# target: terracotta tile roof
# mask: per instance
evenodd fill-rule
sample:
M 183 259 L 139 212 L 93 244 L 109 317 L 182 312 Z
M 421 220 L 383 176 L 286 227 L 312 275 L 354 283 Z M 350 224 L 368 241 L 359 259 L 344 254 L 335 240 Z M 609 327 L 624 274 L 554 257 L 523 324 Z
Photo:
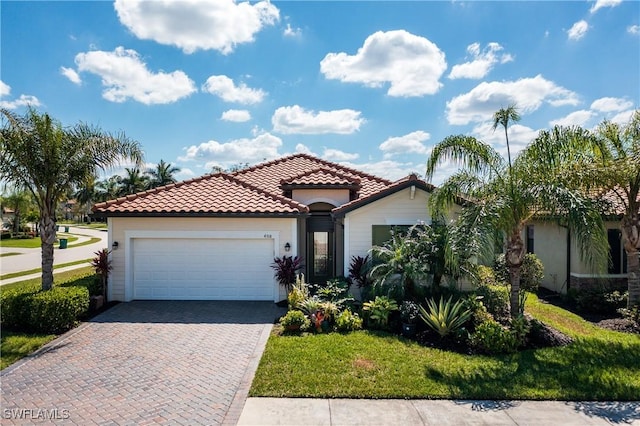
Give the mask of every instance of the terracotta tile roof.
M 599 191 L 594 198 L 604 202 L 606 209 L 604 213 L 605 215 L 622 216 L 626 213 L 629 202 L 629 190 L 621 187 L 617 187 L 612 189 L 604 191 Z M 640 205 L 640 193 L 636 195 L 636 205 Z
M 308 208 L 304 205 L 284 197 L 269 193 L 250 184 L 241 181 L 227 174 L 217 173 L 161 187 L 94 205 L 94 212 L 103 213 L 108 215 L 125 214 L 266 214 L 298 214 L 308 212 Z
M 378 177 L 305 154 L 296 154 L 286 157 L 257 165 L 253 167 L 236 172 L 232 175 L 238 179 L 260 187 L 269 192 L 274 193 L 281 193 L 280 186 L 281 182 L 320 168 L 339 173 L 348 178 L 355 178 L 360 180 L 361 187 L 359 192 L 359 196 L 364 197 L 378 192 L 382 190 L 393 182 Z
M 382 190 L 364 197 L 361 197 L 343 205 L 335 208 L 331 211 L 334 215 L 341 216 L 348 212 L 375 201 L 406 188 L 414 186 L 431 193 L 435 188 L 435 186 L 420 179 L 415 174 L 411 174 L 406 177 L 398 180 L 389 185 Z
M 287 186 L 360 186 L 360 179 L 355 177 L 336 172 L 336 171 L 318 168 L 290 178 L 281 180 L 280 187 Z

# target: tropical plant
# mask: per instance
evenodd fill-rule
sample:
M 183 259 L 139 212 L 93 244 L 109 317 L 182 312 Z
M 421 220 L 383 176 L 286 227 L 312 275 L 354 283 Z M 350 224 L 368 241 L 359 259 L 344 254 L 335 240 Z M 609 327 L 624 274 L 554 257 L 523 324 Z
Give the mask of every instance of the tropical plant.
M 305 315 L 304 313 L 298 310 L 289 310 L 280 320 L 280 324 L 284 327 L 290 330 L 294 329 L 305 330 L 309 328 L 311 324 L 310 320 Z
M 296 281 L 291 290 L 289 291 L 287 299 L 288 301 L 288 306 L 290 310 L 299 309 L 299 306 L 310 296 L 308 286 L 304 280 L 304 275 L 300 274 L 296 277 Z
M 119 187 L 120 191 L 119 195 L 122 196 L 137 193 L 148 189 L 149 185 L 149 179 L 137 166 L 132 168 L 125 168 L 125 176 L 121 179 Z
M 96 180 L 96 175 L 90 175 L 85 178 L 85 180 L 77 189 L 74 193 L 73 196 L 76 200 L 82 207 L 82 216 L 86 215 L 90 213 L 94 202 L 98 199 L 98 192 Z
M 595 202 L 581 191 L 566 186 L 561 166 L 571 152 L 562 152 L 549 144 L 543 131 L 516 159 L 512 158 L 507 129 L 510 123 L 520 118 L 514 106 L 497 111 L 494 117 L 494 129 L 500 126 L 504 127 L 507 145 L 507 161 L 493 147 L 470 136 L 449 136 L 435 146 L 427 162 L 426 175 L 432 179 L 438 166 L 444 162 L 452 161 L 460 164 L 461 168 L 444 182 L 431 196 L 430 205 L 436 214 L 442 214 L 448 207 L 462 199 L 468 200 L 463 207 L 455 226 L 450 232 L 447 258 L 454 269 L 460 268 L 460 259 L 475 258 L 479 261 L 488 263 L 494 259 L 496 238 L 504 241 L 506 262 L 509 271 L 511 316 L 515 318 L 520 314 L 520 275 L 525 252 L 525 245 L 522 237 L 525 226 L 535 217 L 560 218 L 576 238 L 581 257 L 595 269 L 602 268 L 606 263 L 608 244 L 601 215 Z M 557 128 L 553 131 L 578 141 L 588 139 L 588 133 L 578 128 Z
M 363 310 L 368 313 L 368 318 L 374 327 L 378 327 L 382 329 L 388 329 L 389 318 L 390 314 L 398 309 L 397 303 L 393 300 L 385 296 L 378 296 L 372 301 L 368 301 L 363 304 Z
M 458 300 L 453 304 L 451 295 L 445 303 L 443 296 L 441 297 L 438 304 L 432 299 L 427 299 L 428 312 L 423 306 L 419 306 L 420 317 L 425 323 L 429 327 L 438 333 L 440 337 L 444 337 L 459 330 L 471 317 L 471 311 L 467 309 L 463 300 Z
M 154 188 L 174 183 L 177 181 L 174 175 L 182 170 L 178 167 L 174 166 L 170 163 L 166 163 L 162 158 L 159 163 L 153 168 L 149 168 L 147 171 L 150 177 L 149 186 L 150 188 Z
M 101 181 L 96 184 L 97 200 L 102 202 L 117 198 L 120 193 L 120 188 L 122 177 L 118 175 L 115 175 Z
M 569 174 L 573 184 L 602 199 L 606 205 L 615 205 L 622 208 L 622 216 L 620 220 L 620 228 L 622 232 L 622 242 L 627 255 L 628 308 L 640 302 L 640 131 L 640 110 L 636 110 L 628 123 L 622 125 L 608 121 L 602 122 L 598 127 L 593 138 L 588 139 L 587 143 L 578 144 L 581 154 L 571 158 Z M 564 138 L 552 138 L 551 140 L 559 150 L 576 149 L 574 140 Z
M 353 313 L 348 309 L 344 309 L 336 318 L 336 327 L 338 331 L 342 332 L 346 332 L 358 330 L 362 328 L 362 320 L 357 313 Z
M 313 315 L 317 312 L 322 310 L 322 303 L 323 303 L 320 299 L 315 296 L 306 299 L 297 305 L 298 309 L 302 311 L 309 316 Z
M 401 319 L 404 323 L 408 324 L 412 324 L 416 323 L 420 313 L 419 306 L 417 303 L 410 301 L 404 301 L 400 307 L 400 313 Z
M 14 217 L 12 223 L 12 231 L 15 235 L 20 232 L 21 225 L 29 209 L 31 202 L 31 196 L 27 191 L 21 190 L 15 190 L 8 195 L 3 197 L 2 198 L 2 204 L 12 209 L 14 213 Z
M 274 271 L 274 276 L 281 286 L 282 285 L 287 290 L 287 294 L 291 290 L 292 286 L 296 281 L 296 277 L 298 273 L 303 267 L 302 259 L 298 256 L 293 257 L 284 255 L 285 256 L 274 258 L 274 262 L 270 265 Z
M 111 251 L 105 248 L 101 250 L 94 253 L 96 257 L 92 259 L 91 265 L 94 269 L 96 273 L 100 277 L 102 294 L 106 303 L 107 297 L 107 291 L 108 279 L 110 272 L 113 268 L 112 266 L 112 262 L 110 258 Z
M 6 109 L 0 110 L 3 120 L 0 142 L 0 179 L 15 186 L 29 191 L 37 204 L 40 214 L 40 226 L 42 261 L 42 289 L 47 290 L 52 287 L 53 279 L 54 242 L 56 238 L 55 213 L 60 199 L 74 187 L 82 184 L 88 176 L 115 165 L 123 159 L 130 159 L 138 163 L 142 163 L 142 152 L 138 143 L 130 140 L 123 134 L 114 135 L 83 123 L 77 124 L 69 128 L 65 128 L 46 113 L 42 114 L 30 107 L 22 117 Z
M 357 285 L 358 288 L 366 287 L 366 286 L 370 285 L 369 274 L 371 264 L 369 254 L 364 257 L 360 256 L 353 256 L 351 259 L 348 271 L 350 280 Z

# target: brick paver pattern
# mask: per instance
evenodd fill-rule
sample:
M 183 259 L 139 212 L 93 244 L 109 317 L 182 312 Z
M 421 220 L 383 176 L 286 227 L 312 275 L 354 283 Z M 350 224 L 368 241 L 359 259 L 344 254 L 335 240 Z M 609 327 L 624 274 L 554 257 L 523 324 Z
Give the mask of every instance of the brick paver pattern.
M 86 425 L 170 424 L 183 425 L 234 423 L 236 419 L 225 419 L 237 391 L 243 386 L 248 368 L 255 368 L 256 351 L 262 336 L 271 329 L 271 325 L 280 312 L 272 302 L 253 302 L 172 301 L 164 302 L 137 301 L 120 304 L 56 341 L 50 350 L 12 366 L 1 373 L 2 424 L 42 424 L 43 417 L 57 417 L 54 423 Z M 233 411 L 237 417 L 239 411 L 237 406 Z M 244 383 L 245 394 L 249 384 Z

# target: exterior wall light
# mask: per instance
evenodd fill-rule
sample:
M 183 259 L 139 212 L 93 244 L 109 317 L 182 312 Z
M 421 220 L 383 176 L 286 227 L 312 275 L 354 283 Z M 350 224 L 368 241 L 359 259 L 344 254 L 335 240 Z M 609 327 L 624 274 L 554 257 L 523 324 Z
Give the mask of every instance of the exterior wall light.
M 112 248 L 113 250 L 117 250 L 119 246 L 119 243 L 116 241 L 115 240 L 112 244 Z
M 289 242 L 287 242 L 284 247 L 285 251 L 288 252 L 291 250 L 291 246 Z

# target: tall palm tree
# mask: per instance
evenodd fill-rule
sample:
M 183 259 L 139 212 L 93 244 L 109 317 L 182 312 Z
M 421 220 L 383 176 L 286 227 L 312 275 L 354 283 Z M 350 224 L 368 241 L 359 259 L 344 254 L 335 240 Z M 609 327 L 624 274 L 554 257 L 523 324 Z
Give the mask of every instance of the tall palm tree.
M 97 200 L 102 202 L 117 198 L 119 196 L 122 177 L 118 175 L 114 175 L 97 183 Z
M 96 180 L 96 175 L 88 175 L 85 180 L 76 190 L 73 194 L 73 196 L 76 200 L 82 207 L 82 215 L 83 217 L 90 213 L 93 203 L 97 200 L 98 196 L 98 192 Z
M 61 197 L 74 187 L 81 185 L 87 177 L 116 164 L 123 158 L 131 159 L 138 163 L 142 162 L 142 153 L 139 143 L 130 140 L 123 134 L 114 135 L 103 131 L 98 128 L 82 123 L 66 128 L 45 113 L 41 114 L 30 106 L 22 117 L 2 108 L 0 114 L 3 118 L 0 141 L 0 179 L 27 190 L 33 195 L 40 212 L 40 219 L 42 263 L 42 289 L 47 290 L 52 287 L 54 251 L 53 246 L 56 236 L 56 208 Z
M 125 168 L 125 176 L 121 178 L 120 187 L 120 191 L 119 195 L 122 196 L 132 194 L 146 190 L 149 186 L 149 181 L 148 177 L 144 175 L 141 171 L 139 167 L 135 167 L 131 168 Z
M 605 198 L 605 202 L 609 202 L 622 207 L 623 213 L 620 224 L 622 239 L 627 258 L 628 286 L 629 295 L 628 300 L 628 307 L 640 304 L 640 141 L 640 110 L 636 110 L 626 126 L 604 120 L 597 128 L 591 144 L 581 146 L 587 150 L 571 165 L 569 173 L 578 185 L 590 193 L 599 195 Z M 558 141 L 559 146 L 564 146 L 571 141 Z
M 150 182 L 150 188 L 154 188 L 174 183 L 177 181 L 173 174 L 180 172 L 180 168 L 172 165 L 171 163 L 167 163 L 161 159 L 159 163 L 153 168 L 148 169 L 147 172 L 151 177 Z
M 435 213 L 440 214 L 462 197 L 470 201 L 463 208 L 456 225 L 450 236 L 451 241 L 450 256 L 468 258 L 472 256 L 487 262 L 493 259 L 496 235 L 504 240 L 506 261 L 510 276 L 510 305 L 512 318 L 521 314 L 522 305 L 520 297 L 520 272 L 526 250 L 522 237 L 525 226 L 534 218 L 543 215 L 550 217 L 563 216 L 572 234 L 576 236 L 582 257 L 596 268 L 605 264 L 608 244 L 603 222 L 595 203 L 580 191 L 571 189 L 561 183 L 562 173 L 549 171 L 548 161 L 553 163 L 557 153 L 550 150 L 543 139 L 537 138 L 510 164 L 491 146 L 470 136 L 448 136 L 435 146 L 427 162 L 426 172 L 428 179 L 432 178 L 438 165 L 449 160 L 459 163 L 461 168 L 433 193 L 430 202 Z M 496 112 L 496 121 L 507 129 L 509 122 L 518 116 L 508 112 L 510 108 Z

